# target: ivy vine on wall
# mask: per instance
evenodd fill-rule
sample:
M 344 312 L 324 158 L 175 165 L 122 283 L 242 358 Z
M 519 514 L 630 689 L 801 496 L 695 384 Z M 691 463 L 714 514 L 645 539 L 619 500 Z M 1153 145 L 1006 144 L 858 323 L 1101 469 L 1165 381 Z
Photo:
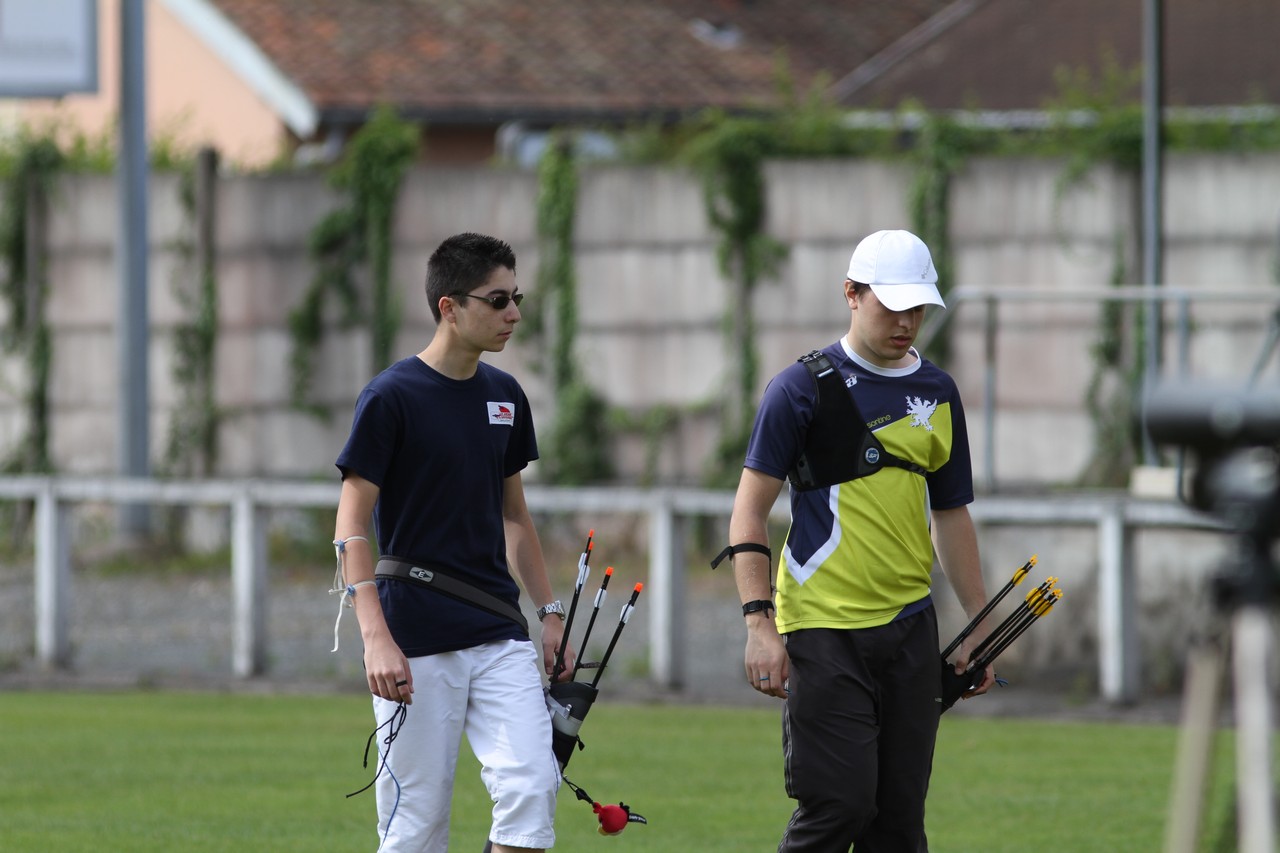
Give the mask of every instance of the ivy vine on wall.
M 1137 459 L 1140 441 L 1133 428 L 1136 403 L 1143 373 L 1146 316 L 1133 305 L 1109 300 L 1102 305 L 1095 339 L 1090 348 L 1093 364 L 1085 395 L 1085 403 L 1092 424 L 1094 439 L 1092 454 L 1080 478 L 1083 484 L 1116 487 L 1126 486 L 1129 473 Z M 1123 238 L 1117 235 L 1114 242 L 1112 271 L 1109 284 L 1119 286 L 1129 282 Z
M 542 465 L 548 480 L 561 485 L 577 485 L 605 480 L 613 476 L 607 402 L 583 379 L 574 348 L 577 335 L 577 284 L 574 266 L 574 240 L 578 185 L 576 165 L 572 143 L 566 136 L 555 136 L 539 161 L 536 220 L 539 248 L 537 287 L 539 299 L 534 328 L 546 343 L 548 355 L 547 371 L 555 404 L 555 416 L 545 448 Z
M 215 152 L 208 150 L 182 164 L 178 185 L 180 205 L 188 229 L 207 232 L 204 239 L 179 238 L 172 247 L 180 259 L 171 286 L 177 304 L 187 312 L 187 318 L 173 329 L 174 364 L 172 373 L 178 398 L 170 422 L 163 469 L 170 475 L 211 476 L 217 471 L 218 431 L 221 415 L 215 399 L 215 350 L 219 326 L 217 309 L 218 287 L 211 245 L 196 246 L 211 239 L 211 224 L 202 220 L 214 213 L 207 200 L 203 208 L 198 203 L 198 184 L 205 181 L 204 192 L 211 192 L 217 161 Z
M 729 116 L 713 113 L 707 115 L 704 128 L 691 141 L 684 154 L 702 179 L 705 208 L 709 223 L 718 235 L 717 263 L 730 288 L 724 324 L 727 339 L 729 373 L 723 405 L 720 437 L 711 460 L 710 482 L 720 485 L 731 485 L 746 448 L 754 413 L 754 400 L 759 374 L 753 295 L 759 283 L 777 272 L 788 251 L 784 245 L 764 232 L 767 214 L 766 182 L 763 169 L 765 160 L 780 153 L 779 137 L 768 119 Z
M 0 281 L 0 294 L 8 305 L 7 318 L 0 332 L 6 352 L 24 354 L 30 371 L 25 392 L 28 431 L 2 467 L 9 472 L 48 473 L 53 467 L 49 452 L 49 411 L 48 386 L 52 357 L 51 335 L 44 312 L 44 297 L 47 286 L 44 258 L 32 256 L 31 252 L 44 252 L 43 234 L 29 234 L 33 205 L 46 210 L 53 194 L 55 179 L 67 167 L 66 159 L 51 135 L 34 135 L 21 133 L 3 162 L 3 203 L 0 209 L 0 251 L 3 255 L 5 274 Z
M 971 156 L 980 146 L 978 135 L 965 129 L 948 117 L 931 113 L 921 113 L 923 120 L 911 157 L 915 165 L 908 200 L 912 229 L 929 248 L 938 277 L 939 289 L 944 298 L 955 283 L 950 220 L 950 189 L 955 176 L 961 172 Z M 936 363 L 946 366 L 950 349 L 950 324 L 944 322 L 925 350 L 924 355 Z
M 824 98 L 820 83 L 802 98 L 782 80 L 783 107 L 769 113 L 737 116 L 709 110 L 683 131 L 685 140 L 678 156 L 701 176 L 707 220 L 717 235 L 717 264 L 730 288 L 724 324 L 730 368 L 722 409 L 721 432 L 704 478 L 708 485 L 726 487 L 736 484 L 754 418 L 760 371 L 752 297 L 760 284 L 777 275 L 788 254 L 787 246 L 766 233 L 768 206 L 765 164 L 769 159 L 865 156 L 890 150 L 893 136 L 891 130 L 848 127 L 843 112 Z
M 1112 265 L 1109 284 L 1115 288 L 1131 282 L 1129 256 L 1140 232 L 1144 200 L 1139 190 L 1143 156 L 1143 112 L 1137 101 L 1142 75 L 1140 66 L 1124 70 L 1110 53 L 1103 55 L 1098 75 L 1083 69 L 1059 71 L 1058 78 L 1059 94 L 1049 109 L 1053 121 L 1038 143 L 1044 151 L 1066 158 L 1057 186 L 1058 197 L 1083 182 L 1098 165 L 1110 165 L 1124 175 L 1133 188 L 1133 223 L 1113 236 Z M 1091 346 L 1092 364 L 1084 401 L 1094 432 L 1093 448 L 1079 480 L 1085 485 L 1119 487 L 1127 484 L 1130 471 L 1139 457 L 1141 438 L 1133 417 L 1146 367 L 1146 315 L 1134 305 L 1109 300 L 1101 305 L 1096 337 Z M 1093 120 L 1083 124 L 1075 116 L 1089 115 Z
M 384 106 L 375 110 L 369 122 L 354 135 L 344 157 L 330 172 L 330 184 L 342 194 L 345 203 L 319 221 L 311 233 L 308 249 L 318 267 L 300 303 L 289 315 L 293 346 L 291 357 L 291 394 L 294 405 L 322 416 L 324 409 L 308 403 L 312 369 L 311 358 L 323 339 L 325 312 L 329 299 L 337 299 L 339 315 L 348 323 L 365 322 L 370 332 L 373 369 L 380 370 L 390 363 L 401 314 L 393 296 L 390 272 L 394 213 L 400 187 L 421 146 L 418 126 L 399 118 L 392 108 Z M 366 265 L 370 294 L 368 307 L 361 305 L 357 277 Z
M 110 132 L 94 136 L 53 122 L 41 128 L 22 127 L 0 147 L 0 296 L 8 307 L 0 338 L 6 352 L 24 356 L 29 367 L 24 395 L 28 430 L 0 465 L 7 472 L 47 473 L 55 469 L 49 449 L 50 420 L 49 383 L 53 357 L 52 334 L 44 311 L 48 286 L 45 257 L 37 253 L 44 253 L 42 228 L 48 217 L 58 178 L 69 173 L 110 173 L 116 161 Z M 189 392 L 193 378 L 204 377 L 204 387 L 211 401 L 213 344 L 216 334 L 215 302 L 209 294 L 214 282 L 206 276 L 203 294 L 191 308 L 198 313 L 195 320 L 176 335 L 175 384 Z M 190 173 L 193 156 L 173 139 L 162 134 L 152 140 L 148 159 L 153 170 Z M 202 424 L 194 432 L 208 448 L 214 444 L 215 421 L 209 418 L 211 402 L 196 415 Z M 181 184 L 183 194 L 190 190 L 186 179 Z M 186 400 L 178 408 L 190 415 Z

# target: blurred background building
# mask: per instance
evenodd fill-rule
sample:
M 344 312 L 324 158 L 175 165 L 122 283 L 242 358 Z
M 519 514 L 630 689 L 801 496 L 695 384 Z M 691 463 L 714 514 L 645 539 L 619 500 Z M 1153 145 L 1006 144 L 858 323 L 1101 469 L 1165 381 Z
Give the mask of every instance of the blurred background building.
M 152 0 L 147 3 L 148 126 L 154 136 L 217 147 L 228 162 L 251 168 L 291 162 L 331 161 L 380 104 L 425 127 L 424 160 L 437 164 L 482 163 L 499 156 L 529 165 L 536 157 L 546 130 L 567 125 L 599 130 L 676 121 L 708 107 L 744 112 L 778 106 L 784 85 L 801 94 L 817 86 L 850 110 L 895 110 L 909 102 L 928 109 L 1006 112 L 1003 122 L 1030 121 L 1062 92 L 1062 74 L 1133 68 L 1141 63 L 1142 0 L 737 0 Z M 1165 90 L 1170 107 L 1218 108 L 1275 104 L 1280 79 L 1280 58 L 1260 35 L 1280 28 L 1280 7 L 1266 0 L 1164 0 Z M 88 133 L 107 133 L 118 110 L 118 0 L 98 0 L 100 92 L 8 107 L 9 116 L 23 121 L 56 114 Z

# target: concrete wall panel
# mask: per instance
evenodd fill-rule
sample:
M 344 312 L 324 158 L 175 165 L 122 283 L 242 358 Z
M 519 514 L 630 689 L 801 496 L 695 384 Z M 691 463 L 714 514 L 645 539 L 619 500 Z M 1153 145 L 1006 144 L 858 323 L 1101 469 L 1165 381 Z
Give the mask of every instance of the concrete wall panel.
M 768 232 L 786 243 L 833 242 L 839 244 L 847 257 L 861 238 L 877 230 L 908 227 L 910 220 L 906 193 L 902 190 L 911 182 L 909 168 L 903 165 L 870 161 L 824 161 L 820 162 L 780 162 L 768 164 Z
M 1280 170 L 1276 169 L 1274 154 L 1169 154 L 1166 159 L 1164 192 L 1166 237 L 1172 243 L 1188 238 L 1198 241 L 1221 241 L 1229 244 L 1256 239 L 1275 245 L 1277 224 L 1280 219 Z
M 655 466 L 660 476 L 695 482 L 716 435 L 714 408 L 728 372 L 722 322 L 735 297 L 716 266 L 716 235 L 706 222 L 700 182 L 686 170 L 611 166 L 582 169 L 575 243 L 580 357 L 587 380 L 613 404 L 637 413 L 662 404 L 687 408 L 677 434 L 651 466 L 642 436 L 624 435 L 618 450 L 622 477 L 632 479 Z M 326 424 L 292 410 L 287 399 L 291 342 L 286 323 L 316 272 L 306 246 L 313 227 L 342 200 L 321 175 L 224 176 L 218 181 L 218 288 L 217 401 L 226 410 L 219 475 L 305 475 L 327 471 L 349 425 L 353 398 L 374 371 L 366 331 L 329 305 L 325 341 L 312 358 L 314 398 L 334 414 Z M 1120 263 L 1128 281 L 1138 279 L 1133 178 L 1103 167 L 1064 189 L 1062 161 L 983 159 L 971 161 L 951 188 L 951 229 L 956 285 L 1071 289 L 1106 287 Z M 1280 156 L 1174 156 L 1168 158 L 1166 281 L 1195 289 L 1258 287 L 1257 304 L 1195 304 L 1189 353 L 1191 372 L 1241 379 L 1261 348 L 1275 293 Z M 753 297 L 760 368 L 759 387 L 801 353 L 831 342 L 848 329 L 840 287 L 850 252 L 860 237 L 878 228 L 907 226 L 911 167 L 876 162 L 768 163 L 769 233 L 789 250 L 776 276 L 761 282 Z M 118 206 L 112 176 L 69 176 L 60 181 L 51 213 L 48 318 L 54 332 L 52 451 L 59 470 L 109 474 L 115 467 Z M 1099 336 L 1097 307 L 1067 298 L 1053 303 L 1011 302 L 1000 307 L 996 373 L 997 472 L 1004 479 L 1070 483 L 1089 457 L 1092 437 L 1082 391 L 1094 369 L 1090 348 Z M 422 290 L 427 257 L 443 237 L 465 230 L 482 230 L 505 238 L 518 250 L 520 287 L 537 298 L 536 176 L 531 171 L 420 168 L 410 174 L 396 211 L 393 272 L 402 321 L 393 358 L 413 354 L 426 345 L 435 329 Z M 152 180 L 150 295 L 154 456 L 162 453 L 168 420 L 181 395 L 173 377 L 172 331 L 191 318 L 174 285 L 195 290 L 185 254 L 195 233 L 175 175 Z M 953 303 L 952 365 L 974 424 L 981 421 L 986 372 L 981 305 Z M 557 406 L 536 366 L 546 355 L 526 326 L 494 362 L 525 382 L 540 429 L 548 429 Z M 0 425 L 25 423 L 25 403 L 11 381 L 0 392 Z M 3 369 L 10 381 L 25 374 L 25 360 L 10 356 Z M 0 442 L 13 447 L 19 427 L 0 427 Z M 1166 341 L 1166 362 L 1177 362 L 1178 349 Z
M 576 240 L 585 245 L 599 245 L 605 247 L 696 244 L 704 246 L 715 241 L 716 236 L 707 223 L 701 184 L 697 176 L 681 169 L 604 167 L 580 173 L 579 200 L 575 226 Z

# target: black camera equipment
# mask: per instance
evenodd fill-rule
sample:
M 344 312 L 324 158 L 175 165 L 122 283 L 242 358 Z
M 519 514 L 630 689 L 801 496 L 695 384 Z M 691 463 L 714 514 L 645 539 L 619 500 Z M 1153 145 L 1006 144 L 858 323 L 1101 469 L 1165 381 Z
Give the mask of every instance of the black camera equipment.
M 1230 631 L 1192 650 L 1184 691 L 1184 713 L 1164 848 L 1167 853 L 1188 853 L 1197 849 L 1212 753 L 1222 675 L 1230 657 L 1237 733 L 1236 780 L 1238 847 L 1239 851 L 1275 851 L 1276 810 L 1271 767 L 1273 617 L 1280 598 L 1280 574 L 1273 556 L 1273 543 L 1280 534 L 1280 389 L 1181 383 L 1154 388 L 1144 400 L 1142 426 L 1154 443 L 1182 447 L 1195 457 L 1188 503 L 1221 519 L 1236 536 L 1236 548 L 1211 581 L 1215 609 Z

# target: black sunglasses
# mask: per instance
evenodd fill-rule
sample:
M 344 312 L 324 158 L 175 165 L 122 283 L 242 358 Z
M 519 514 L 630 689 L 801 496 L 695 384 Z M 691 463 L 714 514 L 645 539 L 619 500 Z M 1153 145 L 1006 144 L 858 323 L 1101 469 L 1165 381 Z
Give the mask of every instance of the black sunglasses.
M 523 300 L 525 294 L 517 292 L 511 295 L 501 294 L 494 296 L 482 296 L 466 293 L 455 294 L 455 296 L 459 296 L 481 300 L 486 302 L 495 310 L 504 310 L 512 301 L 518 307 Z

